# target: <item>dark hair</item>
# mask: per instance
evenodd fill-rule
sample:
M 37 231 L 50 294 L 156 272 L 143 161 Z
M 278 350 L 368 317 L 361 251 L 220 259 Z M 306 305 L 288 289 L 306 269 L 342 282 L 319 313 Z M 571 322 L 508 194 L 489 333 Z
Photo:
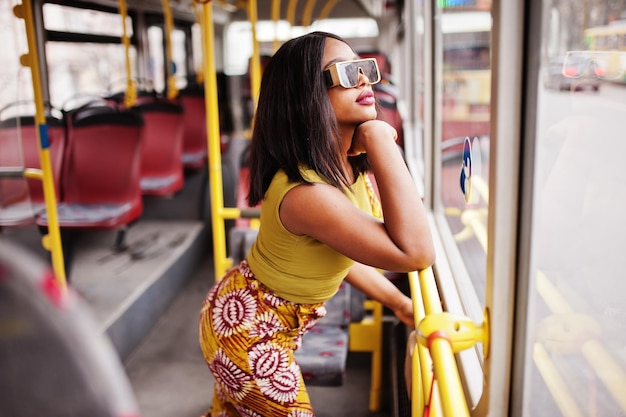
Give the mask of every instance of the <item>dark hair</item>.
M 300 166 L 310 167 L 330 184 L 341 189 L 351 185 L 343 171 L 341 158 L 342 146 L 336 118 L 328 96 L 322 70 L 322 59 L 327 38 L 333 38 L 346 43 L 343 39 L 333 34 L 322 32 L 313 32 L 285 42 L 271 59 L 264 71 L 261 83 L 258 105 L 255 117 L 250 154 L 250 181 L 248 204 L 253 207 L 262 200 L 276 172 L 280 169 L 284 170 L 290 181 L 306 183 L 300 172 Z M 370 168 L 365 154 L 349 158 L 355 176 Z

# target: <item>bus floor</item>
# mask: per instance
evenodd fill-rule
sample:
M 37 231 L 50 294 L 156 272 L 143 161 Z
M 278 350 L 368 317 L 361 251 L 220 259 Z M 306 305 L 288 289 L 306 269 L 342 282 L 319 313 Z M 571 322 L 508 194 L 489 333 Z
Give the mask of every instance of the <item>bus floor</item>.
M 212 260 L 208 257 L 201 264 L 170 306 L 135 350 L 129 355 L 124 364 L 143 417 L 198 417 L 209 409 L 213 393 L 213 379 L 203 359 L 198 342 L 197 321 L 200 306 L 213 281 Z M 317 417 L 335 417 L 339 416 L 362 417 L 388 417 L 392 415 L 389 407 L 384 405 L 380 412 L 373 413 L 368 411 L 370 375 L 370 354 L 351 352 L 348 356 L 347 374 L 346 383 L 339 387 L 307 387 Z

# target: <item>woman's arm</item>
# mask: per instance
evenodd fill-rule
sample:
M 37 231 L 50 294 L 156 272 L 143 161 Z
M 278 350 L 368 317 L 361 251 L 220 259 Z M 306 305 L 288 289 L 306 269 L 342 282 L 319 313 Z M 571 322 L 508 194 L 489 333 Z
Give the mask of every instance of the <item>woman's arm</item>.
M 411 299 L 405 295 L 382 274 L 374 268 L 356 262 L 351 268 L 345 280 L 368 297 L 377 301 L 393 311 L 396 316 L 404 323 L 411 328 L 415 327 L 413 312 L 413 307 Z
M 363 123 L 358 127 L 354 135 L 350 154 L 367 153 L 378 185 L 384 217 L 384 223 L 356 208 L 342 192 L 332 186 L 324 184 L 302 185 L 295 187 L 287 193 L 280 207 L 280 218 L 287 230 L 298 235 L 309 235 L 356 261 L 386 270 L 402 272 L 424 269 L 434 263 L 434 249 L 423 205 L 412 178 L 395 142 L 396 132 L 389 124 L 376 120 Z

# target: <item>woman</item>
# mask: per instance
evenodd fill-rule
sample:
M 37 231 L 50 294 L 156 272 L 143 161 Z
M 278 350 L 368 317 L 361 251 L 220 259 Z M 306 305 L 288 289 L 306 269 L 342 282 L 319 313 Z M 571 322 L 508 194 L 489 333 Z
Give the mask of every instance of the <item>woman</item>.
M 314 416 L 294 353 L 303 336 L 325 313 L 324 302 L 333 296 L 343 279 L 389 308 L 406 324 L 414 327 L 412 302 L 376 270 L 411 271 L 429 267 L 434 259 L 434 251 L 422 203 L 396 144 L 396 132 L 389 124 L 378 120 L 371 84 L 381 80 L 375 60 L 360 60 L 352 48 L 340 38 L 329 33 L 315 32 L 286 42 L 271 59 L 264 72 L 251 147 L 249 205 L 254 206 L 263 200 L 259 234 L 246 259 L 216 284 L 208 294 L 200 314 L 200 341 L 205 359 L 216 380 L 211 416 Z M 371 167 L 379 188 L 380 206 L 369 185 L 366 172 Z M 384 213 L 384 222 L 375 217 L 377 208 Z

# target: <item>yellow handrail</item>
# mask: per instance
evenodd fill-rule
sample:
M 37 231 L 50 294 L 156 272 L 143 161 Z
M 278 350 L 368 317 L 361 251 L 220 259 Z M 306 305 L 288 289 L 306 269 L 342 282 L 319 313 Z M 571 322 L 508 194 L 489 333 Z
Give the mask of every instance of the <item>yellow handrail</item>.
M 328 18 L 332 10 L 336 4 L 339 0 L 328 0 L 323 7 L 319 15 L 318 19 L 322 20 Z
M 255 111 L 258 102 L 261 80 L 261 76 L 260 55 L 256 27 L 258 18 L 257 7 L 257 0 L 248 0 L 248 8 L 247 6 L 248 20 L 250 21 L 251 27 L 252 41 L 253 51 L 251 59 L 250 73 L 251 93 L 254 105 L 253 107 Z
M 42 183 L 46 210 L 48 218 L 48 232 L 42 239 L 42 246 L 51 253 L 52 264 L 56 279 L 60 287 L 65 290 L 67 286 L 64 261 L 56 203 L 56 199 L 50 155 L 50 144 L 43 102 L 42 88 L 34 20 L 31 1 L 26 1 L 14 7 L 14 15 L 19 18 L 24 19 L 28 44 L 28 53 L 21 56 L 20 62 L 24 66 L 30 67 L 36 108 L 35 119 L 41 171 L 32 169 L 25 170 L 25 177 L 41 179 Z
M 271 13 L 274 24 L 274 30 L 275 28 L 273 43 L 273 51 L 275 52 L 279 49 L 278 28 L 278 23 L 280 19 L 280 8 L 281 0 L 272 0 L 272 5 L 271 7 L 272 13 Z
M 175 99 L 178 95 L 178 90 L 176 85 L 175 72 L 172 49 L 171 36 L 173 29 L 173 18 L 170 5 L 168 0 L 162 0 L 162 6 L 164 14 L 165 28 L 166 59 L 167 61 L 166 67 L 167 83 L 167 99 Z
M 287 19 L 291 26 L 295 26 L 295 21 L 297 2 L 299 0 L 289 0 L 287 10 Z
M 426 398 L 436 398 L 433 402 L 438 402 L 438 393 L 434 392 L 432 397 L 429 391 L 434 388 L 432 384 L 432 361 L 426 346 L 416 342 L 412 357 L 411 370 L 411 387 L 412 417 L 422 417 L 425 405 Z M 419 276 L 417 272 L 410 272 L 409 276 L 410 290 L 414 308 L 414 319 L 415 323 L 419 323 L 426 317 L 426 312 L 424 307 L 423 298 L 419 283 Z M 416 336 L 415 331 L 412 335 Z
M 310 26 L 312 22 L 312 18 L 314 6 L 315 6 L 316 0 L 307 0 L 307 1 L 304 8 L 302 20 L 302 25 L 306 27 Z
M 214 42 L 214 28 L 212 14 L 212 4 L 210 0 L 202 4 L 202 30 L 205 61 L 205 75 L 204 79 L 208 158 L 208 170 L 211 198 L 211 214 L 213 241 L 215 278 L 220 279 L 232 264 L 226 255 L 225 239 L 224 208 L 222 182 L 222 171 L 219 122 L 218 97 L 214 52 L 213 48 Z
M 425 407 L 430 408 L 430 415 L 459 416 L 470 416 L 455 359 L 454 353 L 471 347 L 477 342 L 482 342 L 486 357 L 488 353 L 489 335 L 487 314 L 482 325 L 475 325 L 469 318 L 448 313 L 443 311 L 432 268 L 428 268 L 422 271 L 409 273 L 409 279 L 416 323 L 418 343 L 414 352 L 411 375 L 412 381 L 413 416 L 421 416 Z
M 127 76 L 127 84 L 124 101 L 125 107 L 130 108 L 135 104 L 137 97 L 136 85 L 135 84 L 132 77 L 131 61 L 130 56 L 130 40 L 127 33 L 127 9 L 125 0 L 119 0 L 119 10 L 122 20 L 122 27 L 123 31 L 122 36 L 122 42 L 124 46 L 125 54 L 125 68 Z

